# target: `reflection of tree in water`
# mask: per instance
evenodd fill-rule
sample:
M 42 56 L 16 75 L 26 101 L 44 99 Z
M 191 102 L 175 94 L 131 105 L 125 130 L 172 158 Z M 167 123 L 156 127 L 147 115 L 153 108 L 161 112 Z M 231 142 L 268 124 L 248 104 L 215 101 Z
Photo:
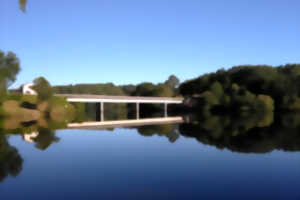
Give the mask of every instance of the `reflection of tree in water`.
M 55 142 L 58 142 L 59 140 L 59 138 L 55 136 L 55 131 L 49 129 L 41 128 L 39 129 L 39 133 L 37 137 L 33 139 L 36 144 L 35 143 L 35 147 L 42 150 L 46 150 L 49 146 Z
M 278 150 L 291 151 L 300 151 L 300 136 L 299 132 L 300 128 L 300 115 L 291 113 L 286 115 L 281 115 L 280 118 L 276 118 L 273 124 L 271 124 L 273 118 L 272 113 L 270 113 L 263 116 L 241 117 L 237 118 L 221 116 L 211 116 L 206 119 L 199 120 L 197 123 L 191 124 L 182 124 L 179 129 L 182 135 L 195 138 L 201 143 L 215 146 L 220 149 L 226 148 L 232 151 L 248 153 L 263 153 L 270 152 L 276 149 Z
M 19 154 L 17 149 L 9 144 L 7 140 L 7 135 L 1 132 L 4 132 L 0 130 L 0 182 L 4 180 L 6 177 L 10 175 L 16 177 L 22 170 L 23 159 L 22 158 Z M 36 143 L 35 146 L 37 148 L 43 150 L 47 149 L 50 145 L 54 143 L 59 141 L 59 138 L 55 136 L 55 131 L 49 129 L 43 128 L 39 128 L 38 131 L 38 135 L 32 140 Z
M 138 132 L 143 136 L 152 136 L 156 135 L 163 136 L 167 137 L 170 142 L 173 143 L 178 139 L 180 135 L 178 132 L 178 126 L 177 126 L 173 124 L 167 124 L 163 125 L 155 125 L 143 126 L 138 128 Z
M 15 177 L 21 172 L 22 168 L 23 160 L 21 156 L 19 155 L 18 150 L 14 147 L 13 147 L 8 144 L 7 137 L 1 133 L 0 134 L 0 182 L 2 182 L 6 177 L 10 175 Z
M 36 144 L 35 143 L 36 148 L 43 150 L 47 149 L 50 145 L 54 143 L 59 141 L 59 139 L 55 134 L 55 130 L 58 129 L 65 128 L 66 124 L 64 122 L 60 122 L 48 121 L 44 123 L 48 126 L 43 127 L 42 128 L 38 122 L 39 121 L 30 121 L 32 122 L 23 123 L 15 125 L 13 129 L 2 131 L 8 134 L 22 135 L 24 140 L 28 142 L 35 142 Z M 0 119 L 0 131 L 1 129 L 1 123 L 5 123 L 8 119 Z

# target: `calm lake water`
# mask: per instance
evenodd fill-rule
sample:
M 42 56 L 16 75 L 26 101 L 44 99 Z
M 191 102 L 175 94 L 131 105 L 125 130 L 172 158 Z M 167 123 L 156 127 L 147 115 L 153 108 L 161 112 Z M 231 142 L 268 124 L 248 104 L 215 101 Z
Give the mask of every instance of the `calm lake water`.
M 279 199 L 287 200 L 300 199 L 300 152 L 294 147 L 288 147 L 268 139 L 266 144 L 262 138 L 258 142 L 252 138 L 251 143 L 243 146 L 236 146 L 234 141 L 225 142 L 217 137 L 211 140 L 207 137 L 194 137 L 192 132 L 193 128 L 185 125 L 163 125 L 161 126 L 148 126 L 136 128 L 118 128 L 111 130 L 70 130 L 44 131 L 45 135 L 31 142 L 26 141 L 24 135 L 2 135 L 2 158 L 1 171 L 0 192 L 2 200 L 21 199 L 159 199 Z

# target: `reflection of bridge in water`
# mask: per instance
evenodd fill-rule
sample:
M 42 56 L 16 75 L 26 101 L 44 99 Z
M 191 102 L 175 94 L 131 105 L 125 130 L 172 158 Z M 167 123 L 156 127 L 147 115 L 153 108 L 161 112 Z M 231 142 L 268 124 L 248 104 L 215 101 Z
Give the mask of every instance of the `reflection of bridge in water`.
M 104 121 L 104 103 L 135 103 L 136 105 L 136 118 L 139 119 L 139 104 L 143 103 L 148 104 L 164 104 L 164 116 L 167 117 L 167 108 L 168 104 L 182 104 L 183 102 L 183 98 L 158 97 L 152 97 L 130 96 L 111 96 L 99 95 L 69 94 L 58 94 L 55 96 L 59 96 L 64 97 L 70 102 L 92 103 L 99 103 L 100 105 L 100 121 Z
M 96 122 L 94 122 L 72 123 L 68 124 L 68 128 L 71 129 L 89 129 L 93 130 L 102 129 L 114 128 L 129 127 L 133 127 L 149 125 L 157 125 L 166 124 L 183 123 L 184 121 L 182 117 L 164 117 L 162 118 L 149 118 L 145 119 L 127 120 L 106 121 Z

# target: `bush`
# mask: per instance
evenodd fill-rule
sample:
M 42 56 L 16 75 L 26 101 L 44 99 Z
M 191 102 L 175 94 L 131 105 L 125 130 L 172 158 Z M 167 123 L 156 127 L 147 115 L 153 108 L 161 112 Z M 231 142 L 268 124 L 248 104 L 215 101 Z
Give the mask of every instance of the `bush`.
M 87 121 L 86 120 L 85 105 L 86 104 L 82 103 L 77 102 L 72 104 L 74 106 L 76 114 L 75 115 L 74 121 L 79 122 Z
M 49 101 L 49 107 L 50 105 L 49 112 L 49 116 L 52 120 L 56 121 L 65 122 L 72 122 L 75 117 L 75 109 L 73 105 L 68 102 L 67 102 L 65 98 L 57 97 L 52 97 Z
M 49 82 L 44 78 L 42 77 L 40 77 L 34 80 L 34 85 L 33 89 L 38 93 L 38 97 L 39 101 L 44 101 L 49 99 L 53 96 L 54 92 L 54 90 L 51 86 Z

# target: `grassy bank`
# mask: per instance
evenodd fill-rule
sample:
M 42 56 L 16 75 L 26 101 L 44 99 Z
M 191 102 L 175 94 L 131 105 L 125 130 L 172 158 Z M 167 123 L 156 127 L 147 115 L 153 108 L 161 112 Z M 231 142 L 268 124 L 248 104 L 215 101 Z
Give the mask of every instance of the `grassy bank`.
M 76 111 L 73 105 L 67 102 L 65 98 L 59 97 L 54 96 L 47 100 L 40 101 L 37 96 L 27 95 L 7 95 L 1 98 L 0 109 L 0 115 L 3 120 L 2 128 L 7 129 L 16 129 L 25 125 L 32 124 L 36 124 L 40 127 L 44 127 L 46 128 L 50 126 L 49 122 L 53 127 L 53 123 L 60 124 L 65 124 L 71 122 L 75 117 Z

